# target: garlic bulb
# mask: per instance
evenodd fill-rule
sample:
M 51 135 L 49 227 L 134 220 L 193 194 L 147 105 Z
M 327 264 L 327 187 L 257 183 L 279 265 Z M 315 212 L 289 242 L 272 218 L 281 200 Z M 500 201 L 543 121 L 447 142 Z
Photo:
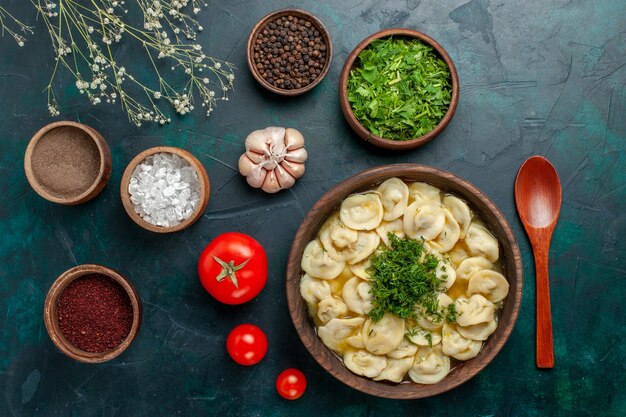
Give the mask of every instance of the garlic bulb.
M 301 177 L 304 173 L 305 169 L 304 163 L 307 158 L 307 153 L 304 147 L 304 138 L 300 132 L 292 128 L 268 127 L 262 130 L 256 130 L 249 134 L 245 142 L 246 152 L 239 158 L 239 171 L 246 179 L 249 185 L 255 188 L 260 188 L 267 193 L 275 193 L 283 189 L 287 189 L 294 185 L 296 179 Z

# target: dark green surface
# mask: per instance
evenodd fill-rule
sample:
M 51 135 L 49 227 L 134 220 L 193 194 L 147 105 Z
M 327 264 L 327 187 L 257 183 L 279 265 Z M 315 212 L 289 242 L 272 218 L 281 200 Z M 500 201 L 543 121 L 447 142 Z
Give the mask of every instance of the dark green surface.
M 238 66 L 236 92 L 207 119 L 199 114 L 176 120 L 170 126 L 137 129 L 127 123 L 119 109 L 86 105 L 70 85 L 64 89 L 62 118 L 89 123 L 107 138 L 113 154 L 113 173 L 109 185 L 97 199 L 78 207 L 62 207 L 44 201 L 29 188 L 22 169 L 23 154 L 30 136 L 48 121 L 44 89 L 53 63 L 46 35 L 27 1 L 2 0 L 36 28 L 38 36 L 20 50 L 8 39 L 0 39 L 0 305 L 0 416 L 299 416 L 312 415 L 371 416 L 385 415 L 578 416 L 626 416 L 626 305 L 626 213 L 626 160 L 626 42 L 624 1 L 540 0 L 498 2 L 486 0 L 435 2 L 414 0 L 301 2 L 328 26 L 335 46 L 334 62 L 326 79 L 310 95 L 286 100 L 266 94 L 254 82 L 245 64 L 245 43 L 249 30 L 263 14 L 293 2 L 212 1 L 201 19 L 205 30 L 199 39 L 214 55 L 228 58 Z M 405 402 L 372 398 L 342 385 L 317 365 L 303 347 L 290 322 L 284 295 L 284 268 L 292 238 L 305 213 L 322 194 L 344 178 L 369 167 L 396 162 L 417 162 L 446 169 L 474 183 L 495 201 L 511 223 L 522 250 L 526 276 L 523 303 L 515 331 L 497 358 L 477 377 L 453 391 L 431 399 Z M 337 78 L 346 56 L 361 39 L 378 29 L 403 25 L 426 32 L 447 48 L 459 71 L 462 89 L 456 115 L 441 137 L 420 149 L 402 154 L 389 154 L 366 145 L 350 131 L 341 114 L 337 97 Z M 51 283 L 63 270 L 90 261 L 119 269 L 134 282 L 143 300 L 144 318 L 139 337 L 124 355 L 109 363 L 95 366 L 75 363 L 58 352 L 47 337 L 42 318 L 42 302 Z M 180 234 L 160 236 L 139 229 L 124 213 L 118 191 L 121 173 L 132 157 L 145 148 L 165 144 L 192 150 L 206 166 L 213 186 L 208 210 L 200 222 Z M 534 274 L 529 246 L 514 209 L 513 185 L 518 166 L 531 154 L 547 155 L 559 171 L 564 191 L 561 218 L 553 240 L 550 265 L 557 368 L 541 372 L 534 366 Z M 219 233 L 233 230 L 249 233 L 265 244 L 271 265 L 268 285 L 258 298 L 244 306 L 230 308 L 218 304 L 205 293 L 196 277 L 196 259 L 202 248 Z M 269 196 L 249 188 L 235 169 L 247 132 L 269 125 L 293 126 L 304 132 L 310 156 L 304 178 L 291 190 Z M 223 347 L 228 330 L 242 322 L 256 323 L 266 331 L 271 344 L 267 358 L 254 368 L 239 367 L 228 358 Z M 286 403 L 273 389 L 275 375 L 291 365 L 302 369 L 310 381 L 304 398 Z M 132 59 L 121 49 L 119 60 Z

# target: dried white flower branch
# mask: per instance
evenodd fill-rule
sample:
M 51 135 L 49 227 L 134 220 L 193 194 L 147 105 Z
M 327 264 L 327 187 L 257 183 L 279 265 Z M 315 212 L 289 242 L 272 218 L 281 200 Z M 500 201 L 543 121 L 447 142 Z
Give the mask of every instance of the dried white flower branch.
M 23 47 L 26 41 L 26 35 L 33 34 L 32 28 L 26 25 L 17 19 L 7 11 L 4 7 L 0 6 L 0 35 L 3 37 L 5 33 L 12 37 L 20 47 Z M 20 34 L 23 33 L 24 35 Z
M 85 95 L 93 105 L 120 102 L 130 121 L 139 126 L 145 122 L 167 123 L 172 120 L 166 113 L 169 106 L 182 116 L 194 110 L 197 101 L 209 116 L 219 100 L 228 100 L 227 93 L 234 86 L 233 64 L 205 55 L 200 44 L 195 42 L 196 33 L 204 29 L 194 17 L 205 5 L 202 0 L 132 0 L 128 2 L 138 9 L 130 11 L 132 16 L 139 12 L 143 15 L 143 27 L 127 23 L 129 11 L 125 0 L 55 0 L 31 0 L 42 18 L 50 36 L 55 54 L 55 66 L 46 90 L 48 97 L 48 108 L 53 117 L 61 113 L 53 85 L 61 67 L 70 72 L 80 93 Z M 123 40 L 140 47 L 144 51 L 153 73 L 158 81 L 151 86 L 144 78 L 145 68 L 141 77 L 135 75 L 116 56 L 116 44 Z M 161 72 L 157 63 L 161 60 L 168 60 L 167 70 Z M 176 80 L 185 79 L 179 87 Z

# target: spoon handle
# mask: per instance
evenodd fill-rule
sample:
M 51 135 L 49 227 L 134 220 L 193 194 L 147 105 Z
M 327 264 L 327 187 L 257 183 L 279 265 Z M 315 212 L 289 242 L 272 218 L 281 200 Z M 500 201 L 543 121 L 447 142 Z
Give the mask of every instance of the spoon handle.
M 538 368 L 554 368 L 553 334 L 552 329 L 548 265 L 548 261 L 549 241 L 534 248 L 534 254 L 536 273 L 536 363 Z

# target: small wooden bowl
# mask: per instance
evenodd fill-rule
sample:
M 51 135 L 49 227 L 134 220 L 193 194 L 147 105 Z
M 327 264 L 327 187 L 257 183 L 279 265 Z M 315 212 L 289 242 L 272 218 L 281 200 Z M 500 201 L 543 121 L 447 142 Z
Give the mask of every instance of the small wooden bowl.
M 339 91 L 340 105 L 345 118 L 352 129 L 363 139 L 377 147 L 399 151 L 412 149 L 420 146 L 432 140 L 443 131 L 452 118 L 457 107 L 459 96 L 459 83 L 458 74 L 454 64 L 447 52 L 440 44 L 430 37 L 420 32 L 402 28 L 394 28 L 380 31 L 371 35 L 362 41 L 349 55 L 343 67 L 339 80 Z M 447 112 L 435 128 L 423 136 L 405 141 L 399 141 L 387 139 L 374 135 L 363 126 L 355 116 L 348 100 L 347 88 L 350 71 L 355 67 L 358 56 L 373 40 L 391 36 L 416 38 L 433 48 L 436 53 L 445 61 L 450 70 L 452 81 L 452 90 L 451 101 Z
M 274 93 L 285 96 L 295 96 L 300 95 L 309 91 L 319 84 L 328 72 L 332 59 L 333 52 L 331 39 L 328 31 L 321 21 L 309 12 L 299 9 L 282 9 L 273 12 L 262 18 L 253 28 L 249 36 L 247 46 L 247 60 L 249 68 L 254 78 L 266 89 Z M 261 75 L 255 65 L 254 58 L 254 43 L 258 34 L 265 26 L 269 22 L 279 17 L 291 15 L 310 21 L 316 28 L 319 32 L 327 48 L 326 53 L 326 61 L 324 66 L 318 77 L 311 83 L 301 88 L 291 90 L 278 88 L 266 81 Z
M 84 124 L 68 121 L 62 121 L 49 124 L 45 126 L 36 133 L 30 141 L 25 153 L 24 166 L 27 179 L 29 183 L 36 193 L 45 199 L 52 202 L 65 205 L 76 205 L 89 201 L 99 194 L 106 185 L 109 179 L 111 172 L 112 161 L 109 146 L 102 136 L 94 129 Z M 73 194 L 69 196 L 54 192 L 43 185 L 37 175 L 32 164 L 33 154 L 38 144 L 49 138 L 50 133 L 58 129 L 66 129 L 74 134 L 78 134 L 89 137 L 94 142 L 97 147 L 100 161 L 97 174 L 92 184 L 79 194 Z
M 84 264 L 70 269 L 57 278 L 48 292 L 44 305 L 44 320 L 47 331 L 52 341 L 61 352 L 71 358 L 84 363 L 99 363 L 108 361 L 118 356 L 128 348 L 135 338 L 140 326 L 142 315 L 141 300 L 133 286 L 124 276 L 109 268 L 100 265 Z M 58 299 L 68 285 L 76 279 L 89 274 L 99 274 L 104 275 L 117 282 L 128 294 L 133 310 L 133 321 L 129 333 L 122 343 L 112 350 L 98 353 L 87 352 L 72 345 L 63 334 L 58 324 L 57 307 Z
M 208 174 L 200 161 L 189 152 L 179 148 L 159 146 L 147 149 L 140 153 L 129 163 L 124 172 L 121 180 L 120 193 L 123 205 L 127 213 L 133 221 L 143 228 L 150 231 L 158 233 L 170 233 L 179 231 L 188 227 L 197 221 L 201 217 L 207 206 L 210 195 L 210 186 Z M 170 227 L 164 227 L 153 225 L 147 222 L 136 212 L 130 199 L 130 194 L 128 190 L 131 177 L 136 167 L 148 157 L 158 153 L 169 153 L 177 155 L 187 161 L 196 171 L 198 175 L 200 184 L 200 198 L 199 203 L 195 211 L 189 218 L 174 226 Z
M 433 396 L 449 390 L 469 380 L 489 364 L 501 349 L 511 334 L 517 318 L 522 297 L 523 271 L 519 247 L 507 221 L 491 200 L 473 185 L 448 172 L 427 166 L 408 164 L 396 164 L 370 169 L 349 178 L 330 190 L 313 206 L 296 233 L 288 261 L 286 277 L 287 300 L 292 321 L 303 343 L 320 365 L 339 380 L 360 391 L 376 396 L 397 399 L 413 399 Z M 405 180 L 426 182 L 465 199 L 471 207 L 486 223 L 500 243 L 503 271 L 510 285 L 510 292 L 504 303 L 497 329 L 489 338 L 478 356 L 467 361 L 461 362 L 440 382 L 430 385 L 407 383 L 398 384 L 375 381 L 352 373 L 332 351 L 324 345 L 317 335 L 299 290 L 300 280 L 303 274 L 300 264 L 305 246 L 315 237 L 323 223 L 346 197 L 354 193 L 367 190 L 391 177 L 398 177 Z

